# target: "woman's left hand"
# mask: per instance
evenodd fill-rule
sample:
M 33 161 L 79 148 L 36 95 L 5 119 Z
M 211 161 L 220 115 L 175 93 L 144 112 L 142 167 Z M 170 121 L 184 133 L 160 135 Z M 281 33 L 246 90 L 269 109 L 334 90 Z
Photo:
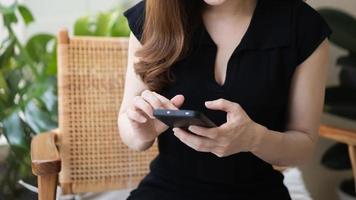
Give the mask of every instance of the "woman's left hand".
M 227 122 L 218 127 L 211 128 L 207 128 L 199 126 L 189 126 L 187 129 L 193 133 L 190 133 L 180 128 L 174 128 L 173 130 L 176 137 L 184 143 L 194 149 L 201 152 L 210 152 L 220 157 L 224 157 L 241 152 L 245 152 L 252 151 L 258 144 L 260 132 L 259 130 L 267 129 L 251 120 L 250 118 L 244 110 L 239 104 L 223 99 L 218 99 L 218 100 L 206 102 L 205 106 L 210 109 L 215 110 L 221 110 L 227 112 Z

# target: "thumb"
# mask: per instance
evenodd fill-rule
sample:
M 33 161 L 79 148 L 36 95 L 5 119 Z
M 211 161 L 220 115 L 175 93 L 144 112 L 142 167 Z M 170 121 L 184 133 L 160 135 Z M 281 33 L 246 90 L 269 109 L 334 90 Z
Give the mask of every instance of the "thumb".
M 185 100 L 183 95 L 178 95 L 174 96 L 171 100 L 171 101 L 175 107 L 179 108 L 183 105 L 184 101 Z
M 221 98 L 213 101 L 206 101 L 205 104 L 206 107 L 213 110 L 219 110 L 227 112 L 227 113 L 232 111 L 234 108 L 234 103 L 232 102 Z

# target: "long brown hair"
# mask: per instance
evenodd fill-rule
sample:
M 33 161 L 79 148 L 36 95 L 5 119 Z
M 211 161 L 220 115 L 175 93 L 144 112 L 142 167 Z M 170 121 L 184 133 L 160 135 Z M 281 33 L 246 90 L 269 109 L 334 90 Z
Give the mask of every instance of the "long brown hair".
M 184 57 L 190 47 L 192 33 L 193 35 L 194 28 L 201 16 L 202 0 L 146 0 L 145 19 L 142 38 L 141 40 L 143 47 L 135 54 L 139 58 L 139 62 L 135 64 L 135 71 L 149 88 L 154 91 L 158 91 L 174 81 L 174 78 L 171 74 L 170 68 L 175 62 Z

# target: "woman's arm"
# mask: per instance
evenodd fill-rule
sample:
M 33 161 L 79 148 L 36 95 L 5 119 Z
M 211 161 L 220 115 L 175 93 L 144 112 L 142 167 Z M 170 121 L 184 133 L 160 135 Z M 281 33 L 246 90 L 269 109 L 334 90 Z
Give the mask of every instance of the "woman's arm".
M 289 105 L 289 121 L 287 125 L 287 131 L 284 133 L 269 130 L 265 127 L 252 121 L 240 105 L 236 103 L 222 99 L 206 102 L 206 107 L 215 110 L 221 110 L 227 112 L 227 122 L 220 126 L 215 128 L 206 128 L 198 126 L 190 126 L 188 130 L 196 134 L 194 135 L 182 129 L 178 128 L 173 129 L 175 136 L 184 143 L 197 151 L 206 152 L 210 152 L 220 157 L 224 157 L 241 152 L 251 152 L 263 160 L 273 165 L 284 166 L 299 165 L 304 163 L 311 157 L 318 138 L 318 130 L 320 117 L 323 107 L 328 58 L 328 42 L 326 39 L 309 58 L 300 65 L 294 74 L 291 86 Z
M 177 109 L 184 103 L 184 96 L 180 95 L 177 95 L 170 100 L 155 92 L 150 91 L 147 86 L 135 72 L 134 69 L 134 64 L 139 60 L 134 54 L 142 47 L 140 43 L 132 33 L 129 41 L 128 62 L 123 98 L 119 113 L 118 121 L 119 133 L 123 142 L 132 149 L 139 151 L 143 151 L 151 147 L 158 135 L 160 134 L 168 128 L 165 124 L 156 119 L 153 115 L 153 110 L 158 108 Z
M 289 106 L 289 121 L 287 125 L 287 131 L 283 134 L 273 131 L 265 129 L 266 133 L 259 134 L 258 144 L 252 151 L 255 155 L 272 164 L 285 166 L 292 165 L 302 164 L 311 157 L 318 138 L 318 132 L 322 110 L 324 103 L 324 96 L 327 73 L 327 69 L 329 58 L 329 48 L 327 39 L 326 38 L 313 54 L 297 68 L 294 74 L 291 87 Z
M 150 141 L 143 141 L 138 139 L 137 134 L 132 126 L 126 112 L 131 103 L 136 96 L 140 95 L 143 91 L 147 89 L 147 87 L 138 76 L 134 71 L 134 63 L 138 61 L 138 59 L 135 55 L 135 52 L 139 50 L 142 46 L 132 33 L 129 40 L 128 61 L 126 74 L 125 79 L 125 84 L 123 98 L 122 103 L 120 107 L 119 115 L 118 119 L 119 131 L 122 141 L 131 148 L 137 150 L 143 150 L 147 149 L 152 146 L 154 140 Z M 147 133 L 150 134 L 157 134 L 155 133 Z

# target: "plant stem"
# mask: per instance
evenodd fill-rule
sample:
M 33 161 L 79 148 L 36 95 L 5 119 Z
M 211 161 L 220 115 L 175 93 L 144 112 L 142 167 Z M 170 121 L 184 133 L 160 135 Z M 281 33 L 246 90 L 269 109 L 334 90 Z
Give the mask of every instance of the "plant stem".
M 36 78 L 38 78 L 40 75 L 36 69 L 34 62 L 27 51 L 24 47 L 19 40 L 17 36 L 13 30 L 10 24 L 7 24 L 5 25 L 9 32 L 9 34 L 13 36 L 15 41 L 15 43 L 19 49 L 20 50 L 20 54 L 22 54 L 27 61 L 30 67 Z

